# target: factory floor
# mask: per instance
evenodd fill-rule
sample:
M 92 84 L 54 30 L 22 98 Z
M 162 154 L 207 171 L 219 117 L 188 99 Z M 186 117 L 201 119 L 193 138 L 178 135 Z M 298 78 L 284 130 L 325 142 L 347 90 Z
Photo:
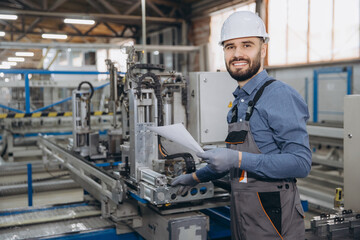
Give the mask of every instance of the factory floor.
M 84 190 L 81 188 L 76 188 L 72 189 L 68 189 L 52 191 L 40 192 L 34 192 L 33 197 L 33 206 L 35 207 L 48 206 L 62 204 L 66 204 L 84 201 Z M 18 208 L 23 208 L 28 206 L 28 194 L 23 194 L 3 196 L 2 197 L 0 193 L 0 211 Z M 26 183 L 27 179 L 27 174 L 22 174 L 10 175 L 10 174 L 6 176 L 0 176 L 0 187 L 8 184 L 10 185 L 13 183 Z M 319 211 L 311 211 L 311 210 L 305 213 L 305 228 L 308 229 L 310 228 L 310 222 L 313 217 L 319 215 Z M 39 173 L 33 173 L 33 179 L 38 179 L 50 177 L 54 175 L 54 172 L 43 172 Z M 65 171 L 59 171 L 55 173 L 62 175 Z

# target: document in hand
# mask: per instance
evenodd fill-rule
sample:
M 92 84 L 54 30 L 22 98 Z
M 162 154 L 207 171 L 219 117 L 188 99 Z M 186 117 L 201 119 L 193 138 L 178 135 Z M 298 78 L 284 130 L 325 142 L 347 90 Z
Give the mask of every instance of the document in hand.
M 194 151 L 195 153 L 200 152 L 204 152 L 204 151 L 191 135 L 183 125 L 183 124 L 179 123 L 177 124 L 169 125 L 157 127 L 148 127 L 148 129 L 158 134 L 167 139 L 177 143 Z

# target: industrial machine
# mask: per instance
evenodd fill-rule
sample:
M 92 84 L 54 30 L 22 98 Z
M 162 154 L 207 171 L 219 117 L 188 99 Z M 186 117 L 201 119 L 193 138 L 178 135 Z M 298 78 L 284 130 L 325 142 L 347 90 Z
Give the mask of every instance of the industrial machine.
M 69 170 L 71 177 L 89 193 L 95 199 L 101 204 L 101 216 L 117 224 L 125 224 L 129 226 L 146 239 L 183 239 L 187 237 L 194 239 L 206 239 L 209 226 L 209 217 L 198 210 L 230 204 L 227 190 L 215 187 L 212 182 L 200 183 L 181 196 L 177 192 L 179 187 L 171 187 L 171 180 L 180 174 L 193 172 L 202 165 L 192 152 L 177 145 L 161 137 L 148 129 L 148 127 L 169 125 L 175 123 L 182 123 L 186 125 L 186 82 L 181 74 L 174 72 L 165 72 L 163 65 L 146 64 L 140 63 L 142 52 L 129 47 L 128 52 L 128 70 L 125 76 L 118 75 L 117 70 L 112 61 L 106 60 L 110 76 L 110 97 L 108 103 L 108 108 L 113 117 L 106 136 L 101 136 L 92 130 L 90 116 L 92 89 L 91 83 L 83 82 L 73 93 L 73 139 L 66 145 L 59 143 L 54 139 L 43 137 L 39 137 L 38 143 L 43 152 L 43 161 L 45 165 L 57 162 Z M 90 89 L 84 89 L 83 85 L 89 85 Z M 106 167 L 101 167 L 103 163 L 107 163 Z

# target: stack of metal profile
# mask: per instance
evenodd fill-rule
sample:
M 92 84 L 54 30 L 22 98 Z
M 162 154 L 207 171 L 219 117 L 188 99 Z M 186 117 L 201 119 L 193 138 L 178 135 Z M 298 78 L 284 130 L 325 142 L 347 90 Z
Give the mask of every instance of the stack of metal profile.
M 74 233 L 85 232 L 114 227 L 113 223 L 107 219 L 104 219 L 100 216 L 101 212 L 97 206 L 92 206 L 85 204 L 74 204 L 44 208 L 35 208 L 19 209 L 12 211 L 6 211 L 0 212 L 0 239 L 33 239 Z
M 351 210 L 343 210 L 336 214 L 322 214 L 319 216 L 314 217 L 311 221 L 311 235 L 309 239 L 328 239 L 335 240 L 339 239 L 343 240 L 348 239 L 360 239 L 360 213 L 354 212 Z

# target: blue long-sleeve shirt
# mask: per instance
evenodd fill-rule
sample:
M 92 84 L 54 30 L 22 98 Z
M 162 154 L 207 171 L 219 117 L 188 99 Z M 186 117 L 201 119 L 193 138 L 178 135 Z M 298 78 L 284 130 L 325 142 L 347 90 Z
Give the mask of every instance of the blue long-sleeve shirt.
M 288 85 L 280 81 L 276 81 L 265 88 L 264 92 L 255 106 L 250 121 L 251 132 L 257 145 L 262 154 L 256 154 L 244 152 L 242 154 L 241 169 L 251 172 L 263 177 L 279 179 L 302 177 L 306 177 L 310 171 L 311 167 L 311 151 L 309 147 L 309 140 L 306 128 L 306 122 L 309 117 L 308 109 L 306 104 L 298 92 Z M 235 98 L 233 105 L 237 105 L 238 109 L 238 122 L 245 121 L 245 116 L 249 101 L 253 99 L 258 89 L 267 81 L 271 79 L 265 69 L 248 82 L 241 88 L 237 87 L 233 94 Z M 200 181 L 206 181 L 218 178 L 225 174 L 215 174 L 213 170 L 208 167 L 197 171 L 197 175 Z M 232 114 L 230 109 L 227 117 L 228 123 L 230 123 Z

